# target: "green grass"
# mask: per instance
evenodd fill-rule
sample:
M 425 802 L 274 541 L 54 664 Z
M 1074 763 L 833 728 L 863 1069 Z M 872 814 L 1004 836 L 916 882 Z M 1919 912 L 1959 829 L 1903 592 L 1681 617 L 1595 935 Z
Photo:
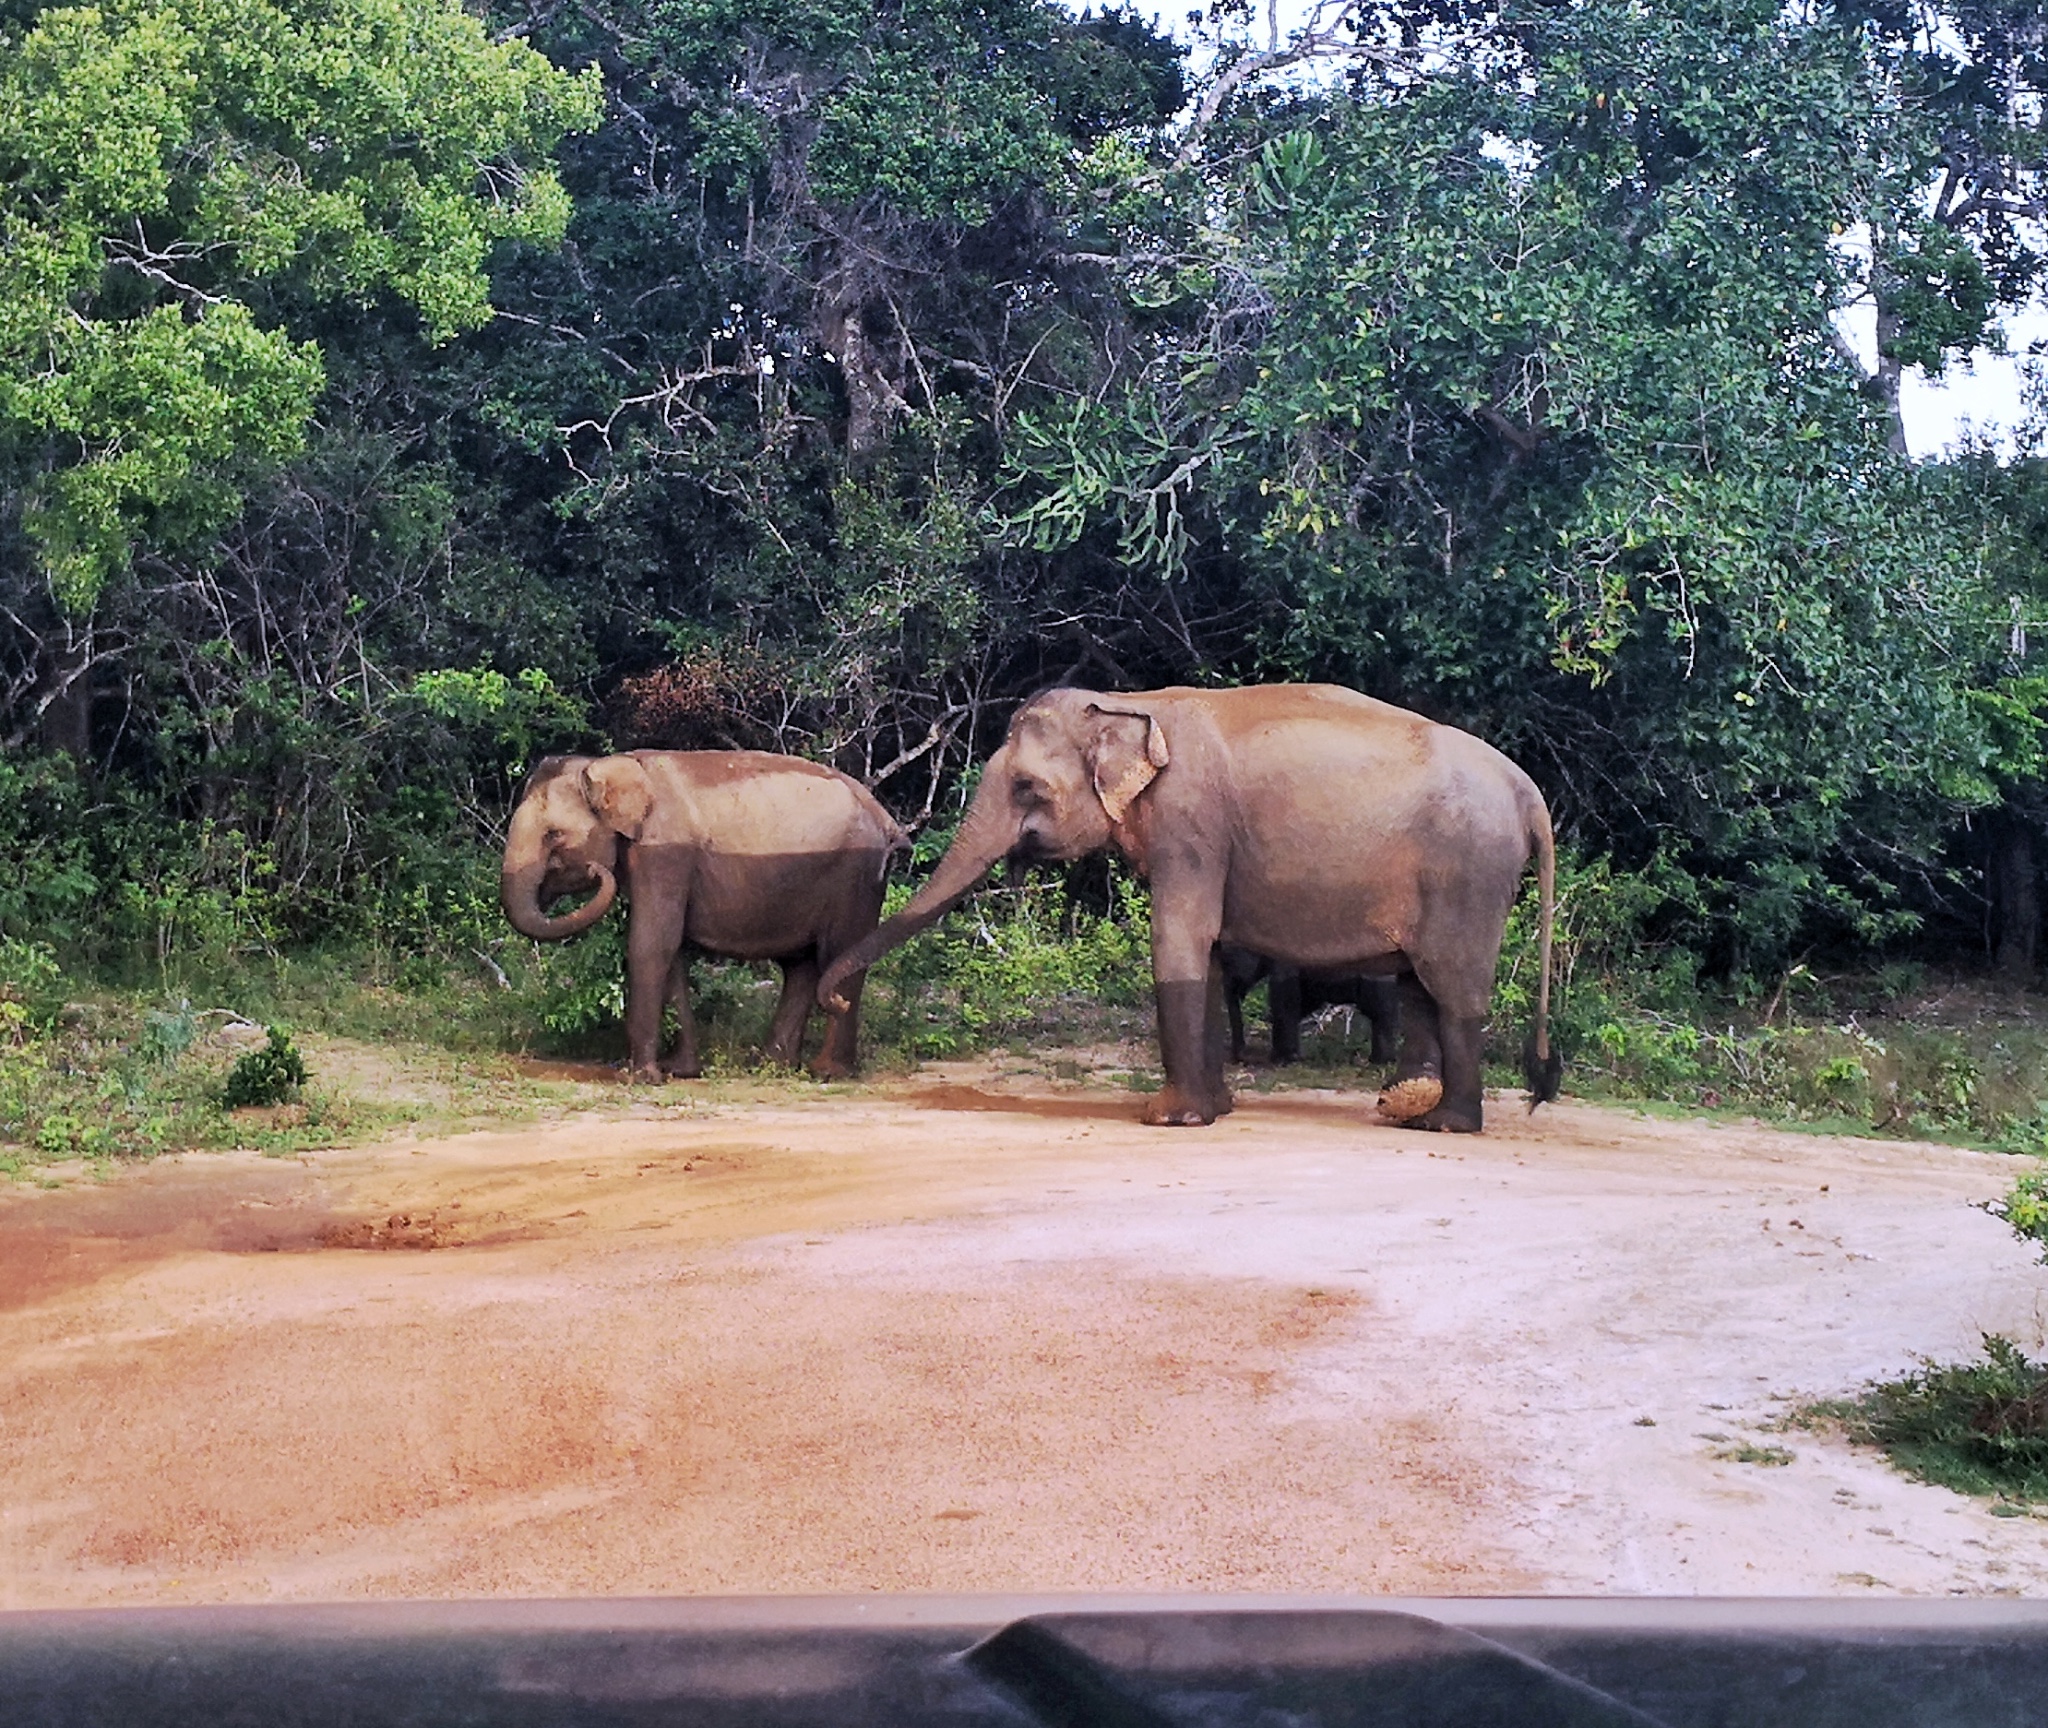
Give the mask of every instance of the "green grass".
M 45 956 L 30 968 L 16 953 L 13 978 L 0 974 L 0 1173 L 21 1178 L 55 1162 L 146 1158 L 163 1152 L 247 1148 L 280 1155 L 361 1140 L 408 1126 L 430 1131 L 525 1120 L 564 1106 L 578 1089 L 530 1081 L 513 1060 L 538 1025 L 534 1004 L 479 978 L 415 975 L 410 989 L 389 981 L 376 956 L 330 952 L 173 971 L 161 989 L 134 989 L 66 974 Z M 287 1023 L 306 1070 L 304 1079 L 236 1108 L 235 1070 L 278 1065 L 266 1052 L 266 1024 Z
M 1716 1460 L 1769 1467 L 1784 1467 L 1794 1462 L 1796 1455 L 1788 1449 L 1777 1445 L 1760 1445 L 1744 1441 L 1716 1448 L 1712 1454 Z
M 622 919 L 570 944 L 537 945 L 506 934 L 401 953 L 366 943 L 274 951 L 226 945 L 65 967 L 42 946 L 0 942 L 0 1170 L 17 1174 L 58 1161 L 148 1157 L 166 1151 L 252 1146 L 281 1153 L 364 1138 L 402 1126 L 441 1129 L 526 1119 L 568 1106 L 643 1107 L 653 1093 L 536 1081 L 517 1065 L 521 1057 L 617 1062 L 623 1054 Z M 1113 1042 L 1150 1034 L 1148 932 L 1142 897 L 1126 884 L 1102 912 L 1076 907 L 1058 882 L 1040 879 L 987 894 L 940 932 L 894 953 L 872 974 L 864 1007 L 864 1067 L 871 1076 L 906 1071 L 926 1059 L 1077 1036 Z M 730 1094 L 822 1090 L 805 1075 L 776 1071 L 758 1059 L 782 984 L 775 966 L 696 961 L 691 972 L 706 1080 Z M 232 1076 L 269 1025 L 289 1026 L 309 1072 L 278 1108 L 231 1110 Z
M 2048 1362 L 2031 1361 L 2010 1340 L 1986 1334 L 1980 1359 L 1952 1365 L 1927 1364 L 1919 1372 L 1873 1386 L 1856 1399 L 1815 1404 L 1801 1413 L 1813 1423 L 1836 1423 L 1853 1441 L 1881 1448 L 1896 1467 L 1916 1478 L 1966 1494 L 1993 1497 L 2023 1506 L 2048 1499 Z
M 170 1147 L 237 1143 L 256 1131 L 218 1108 L 227 1052 L 212 1035 L 230 1018 L 292 1027 L 312 1060 L 302 1121 L 272 1129 L 282 1145 L 379 1131 L 412 1110 L 463 1120 L 440 1081 L 432 1103 L 322 1073 L 320 1039 L 416 1053 L 418 1061 L 495 1078 L 463 1107 L 472 1116 L 549 1108 L 521 1092 L 511 1056 L 617 1062 L 623 1054 L 622 918 L 568 944 L 538 945 L 512 935 L 481 901 L 443 929 L 425 914 L 387 941 L 285 948 L 225 935 L 181 947 L 98 947 L 62 966 L 48 948 L 0 939 L 0 1157 L 132 1156 Z M 1661 1113 L 1748 1116 L 1813 1131 L 1932 1139 L 2048 1154 L 2048 1001 L 1898 963 L 1858 975 L 1824 976 L 1799 965 L 1780 978 L 1707 987 L 1683 952 L 1640 944 L 1623 917 L 1612 932 L 1564 940 L 1554 1027 L 1571 1093 Z M 905 1072 L 926 1059 L 1023 1050 L 1049 1074 L 1081 1051 L 1098 1079 L 1107 1065 L 1155 1086 L 1147 904 L 1142 888 L 1114 871 L 1085 892 L 1044 873 L 986 890 L 873 969 L 864 1006 L 863 1066 L 871 1076 Z M 775 967 L 696 961 L 692 986 L 707 1074 L 721 1081 L 753 1075 L 780 986 Z M 1263 990 L 1246 1002 L 1255 1065 L 1238 1083 L 1253 1090 L 1375 1087 L 1385 1074 L 1369 1062 L 1367 1023 L 1340 1013 L 1304 1027 L 1303 1062 L 1282 1070 L 1266 1066 Z M 1488 1084 L 1517 1086 L 1534 966 L 1523 908 L 1509 934 L 1488 1057 Z M 2017 1228 L 2034 1202 L 2018 1193 Z

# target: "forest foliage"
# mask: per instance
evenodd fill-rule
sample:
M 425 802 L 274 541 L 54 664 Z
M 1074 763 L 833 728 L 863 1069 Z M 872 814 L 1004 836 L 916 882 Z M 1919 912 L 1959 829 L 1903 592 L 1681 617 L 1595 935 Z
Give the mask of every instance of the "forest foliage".
M 2048 814 L 2048 470 L 2028 454 L 1907 460 L 1896 420 L 1901 369 L 1965 362 L 2039 281 L 2042 61 L 2019 5 L 1972 0 L 1931 35 L 1918 9 L 1751 0 L 1418 0 L 1313 8 L 1291 38 L 1227 0 L 1176 43 L 1130 13 L 1026 0 L 611 0 L 477 12 L 443 0 L 5 0 L 0 27 L 0 938 L 83 973 L 165 981 L 189 958 L 363 942 L 426 965 L 502 966 L 494 849 L 520 773 L 542 751 L 583 746 L 765 746 L 836 762 L 932 836 L 1019 698 L 1060 679 L 1111 686 L 1330 678 L 1476 730 L 1531 769 L 1584 867 L 1632 885 L 1631 942 L 1682 972 L 1761 993 L 1806 956 L 1976 947 L 2035 979 Z M 1878 354 L 1859 358 L 1837 321 L 1855 303 L 1875 315 Z M 1128 909 L 1097 882 L 1083 908 L 1111 935 Z

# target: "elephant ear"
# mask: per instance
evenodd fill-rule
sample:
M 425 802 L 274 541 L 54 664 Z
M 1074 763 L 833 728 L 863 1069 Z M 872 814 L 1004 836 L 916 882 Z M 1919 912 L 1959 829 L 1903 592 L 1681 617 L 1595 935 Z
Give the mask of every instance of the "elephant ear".
M 1145 712 L 1110 709 L 1091 703 L 1089 711 L 1100 718 L 1089 759 L 1094 788 L 1112 823 L 1122 825 L 1132 804 L 1170 760 L 1165 737 L 1155 718 Z
M 643 765 L 631 755 L 601 758 L 586 765 L 582 774 L 584 796 L 593 811 L 619 836 L 630 841 L 637 840 L 652 808 L 653 791 Z

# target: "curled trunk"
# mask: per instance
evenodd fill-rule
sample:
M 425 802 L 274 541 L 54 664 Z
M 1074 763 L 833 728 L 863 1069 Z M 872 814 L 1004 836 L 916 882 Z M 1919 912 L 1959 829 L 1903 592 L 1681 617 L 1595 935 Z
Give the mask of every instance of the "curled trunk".
M 610 909 L 618 891 L 614 872 L 601 866 L 592 866 L 599 878 L 597 890 L 587 904 L 558 918 L 547 917 L 540 904 L 540 889 L 546 873 L 546 865 L 505 869 L 501 879 L 501 901 L 508 919 L 521 934 L 538 941 L 559 941 L 578 935 L 597 923 Z

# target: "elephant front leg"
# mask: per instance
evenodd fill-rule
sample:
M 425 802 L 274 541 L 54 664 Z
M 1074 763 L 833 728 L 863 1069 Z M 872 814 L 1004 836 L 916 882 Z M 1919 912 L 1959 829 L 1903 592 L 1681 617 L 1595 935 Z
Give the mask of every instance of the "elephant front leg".
M 676 1028 L 670 1051 L 661 1064 L 670 1077 L 693 1079 L 700 1076 L 702 1070 L 692 1007 L 686 956 L 679 950 L 670 965 L 667 1003 L 675 1016 Z
M 1155 878 L 1153 917 L 1153 963 L 1164 1085 L 1148 1102 L 1143 1116 L 1148 1125 L 1206 1125 L 1232 1107 L 1222 1076 L 1227 1037 L 1222 967 L 1215 949 L 1220 928 L 1220 895 L 1199 882 L 1165 883 Z
M 1211 957 L 1204 1023 L 1204 1081 L 1218 1116 L 1234 1111 L 1234 1099 L 1227 1082 L 1227 1062 L 1229 1046 L 1225 1009 L 1228 991 L 1219 951 Z
M 626 974 L 626 1023 L 629 1069 L 635 1078 L 658 1082 L 666 1077 L 659 1055 L 662 1010 L 669 997 L 673 974 L 681 959 L 681 917 L 645 912 L 636 897 L 633 920 L 628 931 Z M 681 1023 L 689 1025 L 686 1009 Z
M 783 988 L 763 1052 L 765 1060 L 783 1067 L 794 1067 L 800 1059 L 803 1038 L 819 978 L 820 968 L 814 956 L 782 960 Z
M 1156 981 L 1155 994 L 1164 1078 L 1162 1089 L 1148 1100 L 1142 1118 L 1150 1125 L 1183 1126 L 1206 1125 L 1222 1112 L 1219 1106 L 1220 1074 L 1212 1084 L 1209 1073 L 1209 986 L 1207 978 Z

